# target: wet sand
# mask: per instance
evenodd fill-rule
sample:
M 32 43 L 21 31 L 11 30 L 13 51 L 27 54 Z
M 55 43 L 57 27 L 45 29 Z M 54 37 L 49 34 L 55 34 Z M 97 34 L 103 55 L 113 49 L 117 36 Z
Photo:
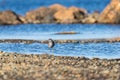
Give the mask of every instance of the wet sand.
M 83 57 L 75 57 L 61 56 L 57 56 L 45 54 L 38 55 L 36 54 L 24 54 L 10 53 L 2 52 L 1 50 L 0 55 L 0 80 L 10 80 L 8 79 L 15 80 L 120 80 L 120 59 L 101 59 L 95 58 L 91 59 Z

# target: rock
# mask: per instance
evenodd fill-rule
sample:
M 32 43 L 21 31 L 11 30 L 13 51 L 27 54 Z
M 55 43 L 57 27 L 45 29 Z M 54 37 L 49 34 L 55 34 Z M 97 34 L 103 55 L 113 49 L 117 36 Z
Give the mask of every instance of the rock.
M 120 40 L 120 38 L 113 38 L 115 39 L 110 39 L 107 41 L 112 42 L 119 42 Z
M 15 12 L 9 10 L 5 10 L 7 11 L 0 12 L 0 24 L 6 24 L 4 25 L 9 24 L 21 24 L 22 22 L 19 17 Z
M 57 11 L 61 10 L 65 10 L 67 8 L 62 5 L 58 4 L 54 4 L 52 5 L 48 8 L 53 9 Z
M 53 23 L 54 21 L 54 17 L 53 16 L 56 11 L 53 9 L 48 8 L 44 7 L 42 7 L 38 8 L 38 9 L 27 12 L 25 17 L 29 24 L 30 23 Z
M 58 4 L 53 4 L 55 5 L 51 5 L 50 7 L 41 7 L 35 10 L 30 10 L 32 11 L 27 12 L 25 16 L 22 16 L 18 15 L 12 11 L 8 10 L 3 12 L 0 12 L 0 24 L 20 24 L 25 23 L 23 24 L 30 23 L 67 23 L 65 24 L 74 23 L 81 23 L 84 18 L 86 17 L 87 11 L 85 9 L 74 7 L 74 6 L 67 8 L 62 5 Z M 94 22 L 93 20 L 92 22 Z
M 70 23 L 75 22 L 73 12 L 66 9 L 67 10 L 60 10 L 57 12 L 56 12 L 54 16 L 57 21 L 57 22 L 62 23 Z
M 83 9 L 78 8 L 74 7 L 70 7 L 70 8 L 62 10 L 58 10 L 54 15 L 54 16 L 58 23 L 68 23 L 66 24 L 71 23 L 76 23 L 80 22 L 81 19 L 83 19 L 86 13 L 87 12 L 83 11 Z
M 83 9 L 84 8 L 80 8 L 73 6 L 72 5 L 69 9 L 69 10 L 78 11 L 84 14 L 87 14 L 87 10 Z
M 3 53 L 3 51 L 0 51 L 0 53 Z
M 120 42 L 120 37 L 116 37 L 114 38 L 100 38 L 96 39 L 98 38 L 94 39 L 80 39 L 76 40 L 72 39 L 66 39 L 65 42 L 69 42 L 69 41 L 73 43 L 75 42 L 84 43 L 94 43 L 107 42 Z M 0 39 L 0 43 L 25 43 L 26 44 L 37 43 L 35 42 L 39 43 L 43 43 L 47 44 L 48 42 L 48 40 L 31 40 L 17 39 Z M 61 33 L 64 34 L 83 34 L 81 32 L 77 32 L 72 31 L 68 32 L 60 32 L 61 35 Z M 56 43 L 61 43 L 65 41 L 62 40 L 55 40 Z M 54 34 L 56 34 L 55 32 Z M 57 34 L 58 34 L 58 33 L 57 32 Z
M 74 12 L 74 18 L 78 20 L 82 19 L 86 16 L 87 12 L 85 9 L 79 8 L 73 6 L 68 9 Z
M 115 24 L 116 23 L 120 23 L 120 0 L 113 0 L 109 3 L 111 4 L 108 4 L 108 5 L 101 14 L 99 19 L 99 23 L 111 23 Z
M 0 56 L 4 54 L 4 52 L 2 51 L 0 51 Z
M 48 80 L 46 79 L 53 80 L 59 80 L 57 79 L 64 80 L 100 80 L 120 80 L 119 78 L 120 76 L 119 72 L 120 67 L 119 65 L 120 59 L 116 61 L 116 59 L 93 59 L 95 60 L 84 57 L 80 57 L 64 56 L 55 56 L 47 54 L 26 54 L 10 53 L 6 53 L 10 55 L 9 56 L 3 55 L 4 56 L 0 56 L 1 61 L 0 64 L 0 79 L 3 80 L 7 80 L 11 79 L 12 80 Z M 16 56 L 16 59 L 13 57 Z M 107 67 L 106 65 L 107 63 Z
M 62 34 L 60 35 L 65 34 L 63 35 L 68 34 L 78 34 L 78 33 L 74 31 L 71 31 L 67 32 L 59 32 L 54 34 Z
M 20 20 L 25 24 L 29 23 L 28 22 L 27 19 L 23 16 L 19 16 Z
M 82 23 L 90 23 L 88 24 L 96 23 L 96 19 L 92 17 L 88 16 L 88 17 L 82 20 Z
M 87 23 L 91 24 L 99 22 L 98 21 L 98 20 L 100 13 L 99 12 L 95 12 L 92 14 L 88 14 L 88 16 L 82 20 L 82 23 Z

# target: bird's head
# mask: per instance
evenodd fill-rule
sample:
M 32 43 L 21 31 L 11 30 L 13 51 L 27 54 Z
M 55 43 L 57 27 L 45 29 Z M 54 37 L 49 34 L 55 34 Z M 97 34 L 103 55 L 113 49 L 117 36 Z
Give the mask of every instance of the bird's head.
M 52 40 L 50 37 L 48 40 Z

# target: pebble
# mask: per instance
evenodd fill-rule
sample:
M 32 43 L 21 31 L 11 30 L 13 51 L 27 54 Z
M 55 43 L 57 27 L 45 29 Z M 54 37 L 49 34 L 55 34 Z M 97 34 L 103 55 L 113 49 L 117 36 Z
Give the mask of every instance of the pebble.
M 89 43 L 94 43 L 107 42 L 112 43 L 116 42 L 120 42 L 120 41 L 119 37 L 115 38 L 110 38 L 96 39 L 84 39 L 76 40 L 72 39 L 64 40 L 55 40 L 55 43 L 82 43 L 80 44 Z M 15 42 L 20 43 L 29 44 L 37 42 L 38 43 L 43 43 L 47 44 L 48 42 L 48 40 L 26 40 L 22 39 L 24 40 L 20 39 L 7 39 L 3 40 L 0 40 L 0 43 L 4 43 L 2 42 L 7 43 L 17 43 Z
M 80 80 L 78 79 L 85 80 L 120 80 L 120 59 L 114 60 L 116 59 L 103 59 L 95 58 L 91 59 L 84 57 L 79 57 L 57 56 L 45 54 L 38 55 L 32 54 L 28 55 L 24 54 L 10 53 L 5 53 L 1 51 L 0 53 L 4 54 L 0 56 L 1 60 L 0 61 L 0 76 L 2 80 L 10 80 L 8 79 L 15 80 L 35 80 L 64 80 Z

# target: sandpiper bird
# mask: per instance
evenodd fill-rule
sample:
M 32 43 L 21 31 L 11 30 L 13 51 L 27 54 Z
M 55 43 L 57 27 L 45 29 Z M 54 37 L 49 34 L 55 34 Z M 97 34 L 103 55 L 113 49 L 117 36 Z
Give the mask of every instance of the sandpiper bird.
M 55 42 L 51 39 L 49 39 L 48 42 L 48 46 L 49 48 L 53 48 L 55 44 Z
M 51 39 L 49 39 L 48 42 L 48 46 L 49 48 L 53 48 L 55 44 L 55 42 Z

